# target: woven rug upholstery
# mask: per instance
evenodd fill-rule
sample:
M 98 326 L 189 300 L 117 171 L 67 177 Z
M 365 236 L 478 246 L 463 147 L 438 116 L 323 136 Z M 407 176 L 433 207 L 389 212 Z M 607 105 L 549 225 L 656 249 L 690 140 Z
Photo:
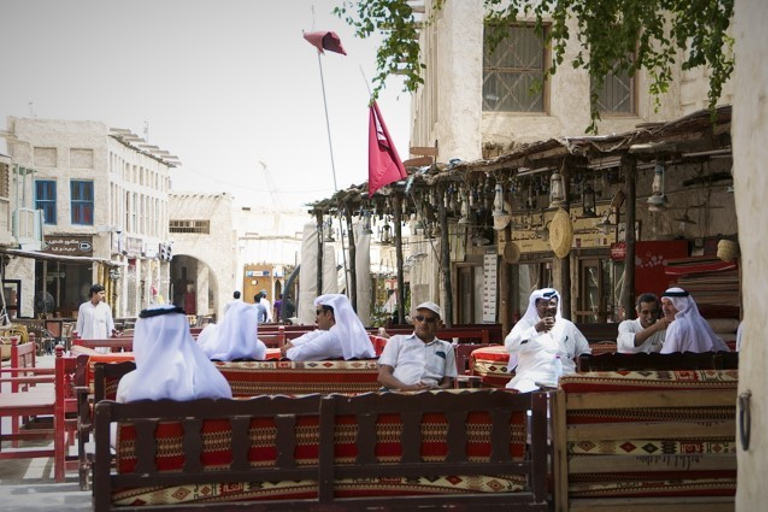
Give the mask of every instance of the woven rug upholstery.
M 631 401 L 615 408 L 566 408 L 566 424 L 569 432 L 574 432 L 581 426 L 601 425 L 600 432 L 609 432 L 611 424 L 616 424 L 616 429 L 605 437 L 582 435 L 579 440 L 568 441 L 566 449 L 570 466 L 597 456 L 607 457 L 605 472 L 573 472 L 569 469 L 568 484 L 569 498 L 621 498 L 711 496 L 734 496 L 736 487 L 736 469 L 702 469 L 699 465 L 707 457 L 736 457 L 736 435 L 706 434 L 706 429 L 719 424 L 726 425 L 735 419 L 735 406 L 664 406 L 661 399 L 658 407 L 631 407 Z M 590 372 L 562 377 L 560 384 L 566 395 L 584 395 L 594 393 L 604 397 L 609 393 L 635 392 L 645 397 L 654 392 L 699 391 L 706 397 L 707 390 L 736 390 L 738 386 L 738 370 L 698 370 L 694 371 L 646 371 Z M 660 438 L 622 437 L 620 424 L 637 426 L 670 424 L 670 432 L 682 422 L 703 426 L 697 433 L 664 435 Z M 626 458 L 653 470 L 636 472 L 618 471 L 610 469 L 611 457 Z
M 481 348 L 471 352 L 469 366 L 471 375 L 481 376 L 483 387 L 504 388 L 515 374 L 507 372 L 507 367 L 509 359 L 509 354 L 504 346 L 496 346 Z
M 325 394 L 334 393 L 343 393 L 352 394 L 376 391 L 381 387 L 378 383 L 378 370 L 377 359 L 365 360 L 291 361 L 257 361 L 215 362 L 217 367 L 229 382 L 234 396 L 238 397 L 253 396 L 264 394 L 276 394 L 295 395 L 315 393 Z
M 218 501 L 281 500 L 310 499 L 317 497 L 317 481 L 304 480 L 169 486 L 121 489 L 113 494 L 113 503 L 120 505 L 132 505 Z M 374 496 L 514 492 L 525 490 L 525 479 L 516 475 L 484 475 L 478 476 L 444 475 L 430 478 L 385 477 L 337 480 L 334 492 L 337 497 Z M 204 420 L 202 424 L 203 451 L 201 457 L 204 468 L 213 472 L 226 470 L 231 462 L 231 428 L 227 420 Z M 253 467 L 269 467 L 275 465 L 278 454 L 276 449 L 277 431 L 273 417 L 251 419 L 249 427 L 249 442 L 248 459 Z M 179 471 L 185 463 L 182 424 L 175 423 L 160 423 L 155 430 L 158 455 L 155 460 L 158 471 Z M 399 414 L 379 414 L 375 422 L 376 438 L 375 454 L 381 465 L 397 465 L 402 455 L 400 440 L 403 431 Z M 419 424 L 422 435 L 420 455 L 426 462 L 445 462 L 448 452 L 447 444 L 448 420 L 444 414 L 426 413 Z M 491 420 L 489 412 L 468 412 L 466 419 L 467 441 L 466 449 L 468 461 L 487 461 L 490 457 Z M 297 442 L 294 455 L 298 467 L 318 464 L 319 454 L 319 415 L 296 418 Z M 336 419 L 334 458 L 336 466 L 352 466 L 356 465 L 358 427 L 354 416 L 338 415 Z M 119 474 L 131 473 L 136 467 L 136 430 L 132 424 L 121 424 L 118 429 L 116 467 Z M 514 460 L 523 460 L 526 452 L 525 414 L 521 412 L 511 415 L 509 420 L 512 441 L 508 447 Z M 455 390 L 463 394 L 475 390 Z

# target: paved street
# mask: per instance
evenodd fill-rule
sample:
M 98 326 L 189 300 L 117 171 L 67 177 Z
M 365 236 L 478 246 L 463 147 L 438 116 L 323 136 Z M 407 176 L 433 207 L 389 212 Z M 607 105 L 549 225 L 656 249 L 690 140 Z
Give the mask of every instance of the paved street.
M 91 511 L 91 492 L 80 492 L 75 472 L 68 473 L 66 482 L 58 484 L 54 481 L 52 458 L 4 460 L 0 463 L 0 510 L 7 512 L 46 511 Z M 54 356 L 38 357 L 37 366 L 53 368 Z M 3 417 L 2 428 L 5 433 L 10 430 L 10 419 Z M 53 445 L 47 441 L 37 441 L 38 446 Z

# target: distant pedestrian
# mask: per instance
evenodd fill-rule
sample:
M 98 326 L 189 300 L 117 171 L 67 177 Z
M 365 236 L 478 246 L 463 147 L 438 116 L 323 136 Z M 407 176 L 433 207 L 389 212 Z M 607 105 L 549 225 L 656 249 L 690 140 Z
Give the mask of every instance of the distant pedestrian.
M 261 292 L 254 296 L 254 305 L 257 310 L 257 320 L 259 324 L 267 323 L 268 314 L 266 306 L 264 303 L 263 298 Z
M 282 314 L 283 294 L 279 294 L 278 299 L 274 302 L 273 307 L 274 317 L 275 321 L 282 323 Z
M 90 299 L 79 306 L 76 328 L 78 334 L 81 339 L 105 339 L 112 335 L 116 335 L 117 332 L 114 325 L 111 308 L 106 304 L 105 288 L 99 284 L 95 284 L 90 287 L 89 292 Z M 107 353 L 111 350 L 107 347 L 98 347 L 96 350 L 103 353 Z

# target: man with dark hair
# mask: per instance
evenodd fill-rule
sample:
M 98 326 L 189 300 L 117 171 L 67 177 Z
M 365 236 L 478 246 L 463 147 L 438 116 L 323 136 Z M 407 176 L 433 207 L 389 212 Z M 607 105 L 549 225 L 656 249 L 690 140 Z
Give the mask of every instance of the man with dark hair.
M 93 284 L 89 291 L 90 300 L 85 302 L 79 307 L 76 328 L 78 335 L 83 339 L 103 339 L 116 334 L 111 309 L 105 302 L 105 288 L 99 284 Z M 99 347 L 96 350 L 100 352 L 109 352 L 108 348 Z
M 637 318 L 621 322 L 618 329 L 617 348 L 618 353 L 646 353 L 659 352 L 663 345 L 669 320 L 665 318 L 659 318 L 660 308 L 658 297 L 651 293 L 645 293 L 637 296 L 636 305 Z
M 262 324 L 267 322 L 268 312 L 263 300 L 262 291 L 254 296 L 254 306 L 257 310 L 258 314 L 257 313 L 258 324 Z

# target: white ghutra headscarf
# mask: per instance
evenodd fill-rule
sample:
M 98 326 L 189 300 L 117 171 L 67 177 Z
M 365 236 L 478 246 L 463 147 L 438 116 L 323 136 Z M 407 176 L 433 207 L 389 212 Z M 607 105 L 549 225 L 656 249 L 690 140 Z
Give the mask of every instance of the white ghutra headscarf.
M 170 305 L 163 305 L 142 311 L 136 323 L 133 346 L 136 369 L 123 377 L 120 382 L 118 392 L 123 401 L 171 399 L 181 401 L 203 398 L 232 398 L 232 393 L 229 384 L 224 377 L 197 345 L 190 333 L 188 321 L 183 309 Z
M 677 311 L 675 319 L 667 328 L 664 344 L 668 347 L 666 351 L 662 347 L 662 352 L 668 352 L 669 347 L 673 347 L 674 351 L 706 352 L 711 351 L 730 351 L 726 343 L 716 335 L 710 325 L 700 314 L 696 303 L 687 291 L 677 286 L 666 290 L 661 296 L 670 300 Z
M 214 326 L 207 326 L 198 338 L 198 343 L 210 360 L 231 361 L 241 359 L 263 360 L 266 356 L 266 345 L 257 338 L 258 320 L 258 310 L 256 306 L 245 302 L 233 302 L 220 323 Z
M 555 325 L 552 330 L 553 336 L 563 328 L 564 322 L 562 322 L 561 307 L 561 299 L 558 291 L 552 287 L 535 290 L 530 294 L 528 308 L 523 316 L 513 327 L 510 334 L 517 334 L 537 324 L 540 319 L 536 305 L 537 300 L 546 300 L 557 299 L 557 310 L 555 318 Z M 516 369 L 518 362 L 518 357 L 516 353 L 510 354 L 506 371 L 511 372 Z
M 344 359 L 368 359 L 377 357 L 369 336 L 358 316 L 354 311 L 347 297 L 342 294 L 325 294 L 316 298 L 314 302 L 315 307 L 324 305 L 332 307 L 334 312 L 335 324 L 334 328 L 338 329 Z

